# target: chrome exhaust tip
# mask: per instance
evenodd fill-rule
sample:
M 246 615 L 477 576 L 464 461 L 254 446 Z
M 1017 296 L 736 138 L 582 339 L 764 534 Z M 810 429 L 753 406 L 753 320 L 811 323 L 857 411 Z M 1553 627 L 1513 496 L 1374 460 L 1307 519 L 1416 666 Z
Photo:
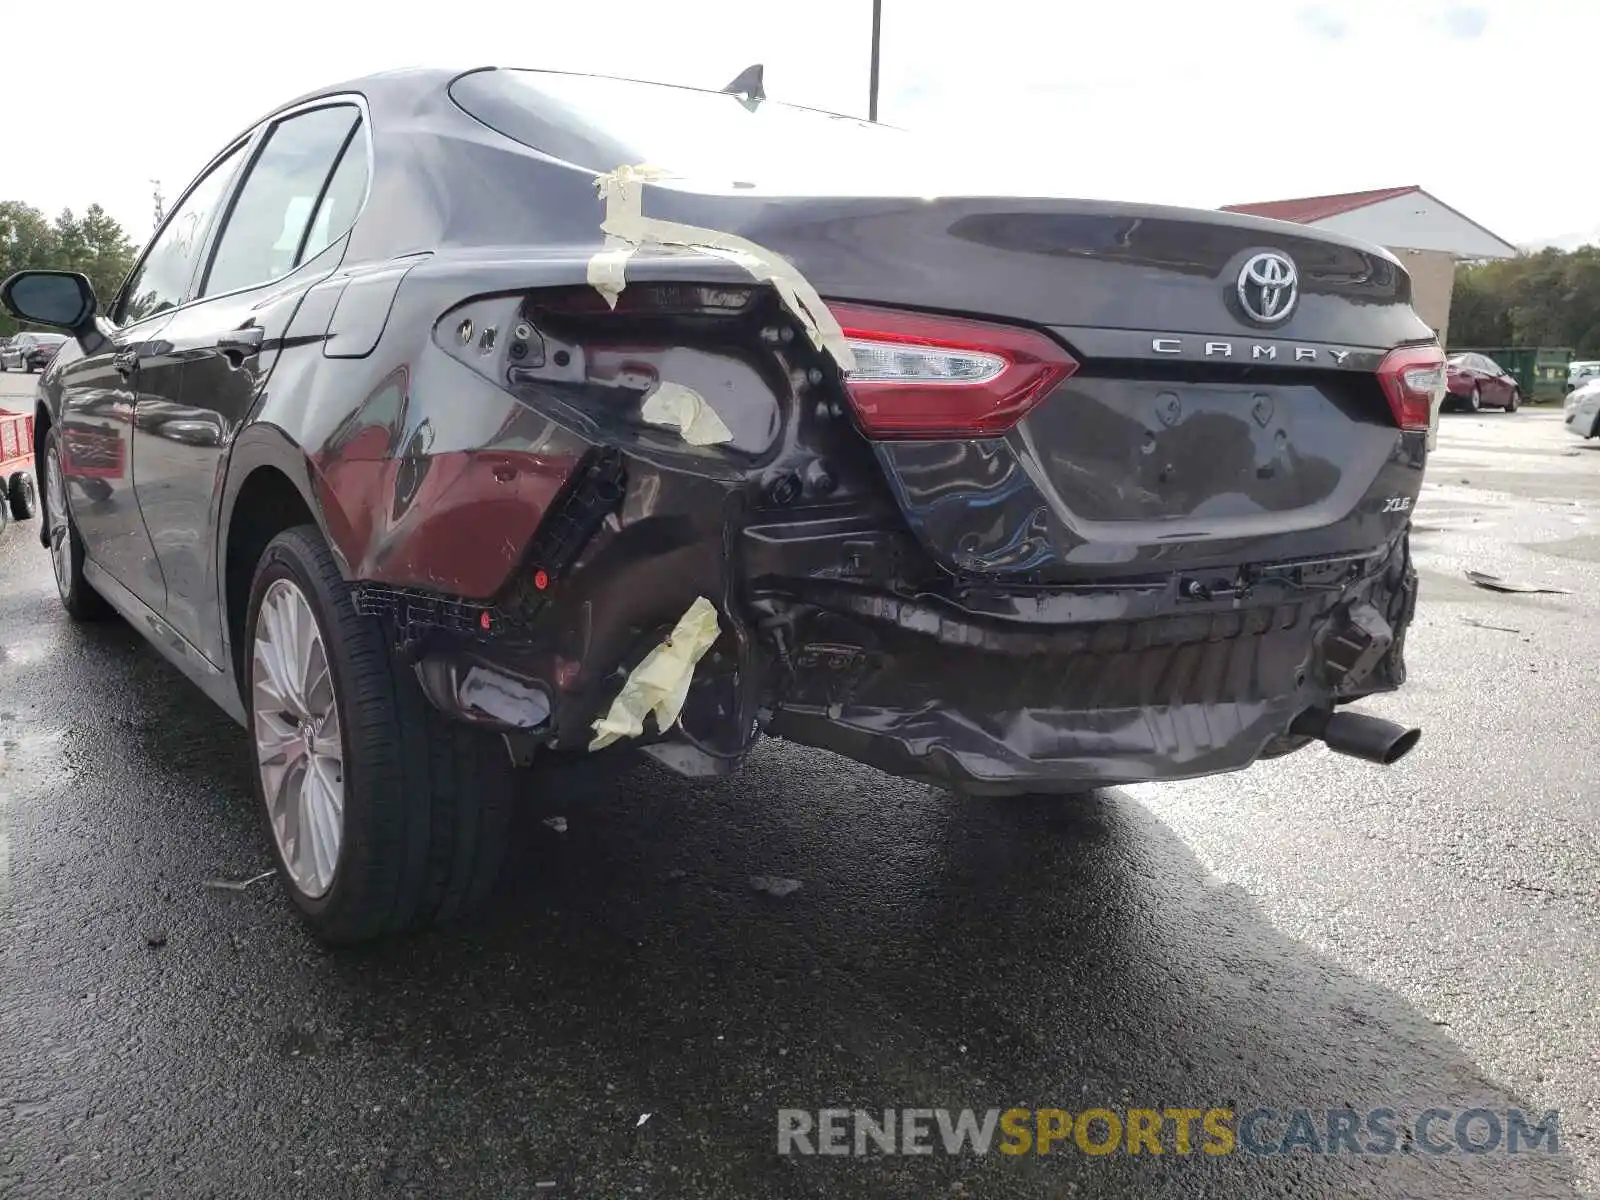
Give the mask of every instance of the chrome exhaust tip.
M 1377 716 L 1347 711 L 1331 712 L 1322 708 L 1305 711 L 1291 726 L 1291 733 L 1320 740 L 1334 751 L 1380 765 L 1392 765 L 1407 755 L 1418 743 L 1422 735 L 1421 728 L 1405 726 Z

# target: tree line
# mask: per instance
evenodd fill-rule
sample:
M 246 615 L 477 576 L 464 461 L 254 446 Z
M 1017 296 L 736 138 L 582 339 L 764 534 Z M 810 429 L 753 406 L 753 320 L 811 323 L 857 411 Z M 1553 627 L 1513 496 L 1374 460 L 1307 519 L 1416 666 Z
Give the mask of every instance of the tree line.
M 1457 267 L 1448 335 L 1453 346 L 1535 346 L 1572 348 L 1578 358 L 1600 359 L 1600 246 L 1591 245 L 1569 252 L 1550 249 L 1505 260 Z
M 96 204 L 91 204 L 80 216 L 65 208 L 52 221 L 38 209 L 20 201 L 0 201 L 0 280 L 23 268 L 77 271 L 87 276 L 103 303 L 115 295 L 132 266 L 138 251 L 120 224 Z M 20 325 L 9 315 L 0 310 L 0 338 L 19 332 Z

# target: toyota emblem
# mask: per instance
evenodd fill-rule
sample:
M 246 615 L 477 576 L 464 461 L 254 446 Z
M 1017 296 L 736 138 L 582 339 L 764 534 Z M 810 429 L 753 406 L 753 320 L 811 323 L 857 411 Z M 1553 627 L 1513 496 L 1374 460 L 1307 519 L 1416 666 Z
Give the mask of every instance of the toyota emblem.
M 1236 287 L 1239 302 L 1246 317 L 1263 326 L 1277 325 L 1286 320 L 1293 312 L 1298 296 L 1298 277 L 1295 265 L 1286 255 L 1271 251 L 1256 253 L 1246 261 L 1239 274 Z

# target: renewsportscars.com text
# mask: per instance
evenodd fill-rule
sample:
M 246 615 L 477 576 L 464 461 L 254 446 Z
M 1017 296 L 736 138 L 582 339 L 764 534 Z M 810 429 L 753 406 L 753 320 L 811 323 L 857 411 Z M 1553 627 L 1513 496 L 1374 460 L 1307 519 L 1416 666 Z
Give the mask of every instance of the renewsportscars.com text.
M 956 1155 L 1081 1153 L 1088 1155 L 1279 1155 L 1298 1154 L 1354 1156 L 1559 1153 L 1559 1112 L 1532 1114 L 1519 1110 L 1430 1108 L 1406 1117 L 1391 1108 L 1322 1110 L 1255 1108 L 1239 1113 L 1230 1108 L 1096 1109 L 1073 1111 L 1053 1108 L 967 1109 L 779 1109 L 776 1144 L 780 1155 Z

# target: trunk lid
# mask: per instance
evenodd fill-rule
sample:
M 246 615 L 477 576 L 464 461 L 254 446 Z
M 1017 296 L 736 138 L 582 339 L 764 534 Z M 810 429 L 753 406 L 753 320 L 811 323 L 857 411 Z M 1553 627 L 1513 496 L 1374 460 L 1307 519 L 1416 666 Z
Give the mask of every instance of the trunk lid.
M 1052 200 L 759 199 L 681 196 L 668 187 L 646 212 L 737 233 L 790 259 L 824 298 L 1024 325 L 1049 333 L 1080 366 L 1003 436 L 876 442 L 874 448 L 908 521 L 931 554 L 951 572 L 1044 583 L 1148 574 L 1177 564 L 1195 568 L 1361 551 L 1381 546 L 1404 524 L 1420 485 L 1424 434 L 1403 435 L 1376 372 L 1387 350 L 1433 338 L 1411 307 L 1410 279 L 1395 259 L 1375 247 L 1277 222 L 1230 214 Z
M 645 214 L 739 234 L 786 257 L 824 297 L 980 316 L 1036 325 L 1247 336 L 1255 331 L 1278 338 L 1380 349 L 1433 336 L 1412 310 L 1410 278 L 1391 254 L 1359 241 L 1290 224 L 1235 214 L 1163 207 L 1052 199 L 956 198 L 791 198 L 689 193 L 670 187 L 649 188 Z M 1266 325 L 1251 322 L 1239 307 L 1235 283 L 1246 261 L 1261 251 L 1281 251 L 1295 264 L 1299 296 L 1289 316 Z

